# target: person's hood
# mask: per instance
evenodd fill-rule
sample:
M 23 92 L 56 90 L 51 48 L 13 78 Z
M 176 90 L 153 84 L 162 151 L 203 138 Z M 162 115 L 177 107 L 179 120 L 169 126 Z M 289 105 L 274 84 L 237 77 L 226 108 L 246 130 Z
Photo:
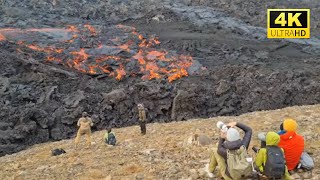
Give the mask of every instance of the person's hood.
M 286 140 L 294 138 L 296 134 L 296 132 L 290 131 L 288 132 L 287 132 L 284 134 L 280 136 L 282 140 Z
M 278 145 L 280 141 L 280 137 L 277 133 L 273 132 L 268 132 L 266 136 L 266 145 Z
M 296 132 L 298 127 L 298 125 L 296 121 L 292 119 L 285 119 L 283 123 L 283 129 L 288 132 L 289 131 L 291 131 Z

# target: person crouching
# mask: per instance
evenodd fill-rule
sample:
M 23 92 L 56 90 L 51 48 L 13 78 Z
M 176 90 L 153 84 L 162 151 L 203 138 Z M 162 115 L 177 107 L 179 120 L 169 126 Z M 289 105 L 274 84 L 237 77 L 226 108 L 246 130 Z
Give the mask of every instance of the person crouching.
M 107 131 L 104 136 L 104 142 L 109 145 L 114 145 L 112 146 L 116 145 L 116 137 L 114 131 L 113 133 L 111 128 L 107 128 Z

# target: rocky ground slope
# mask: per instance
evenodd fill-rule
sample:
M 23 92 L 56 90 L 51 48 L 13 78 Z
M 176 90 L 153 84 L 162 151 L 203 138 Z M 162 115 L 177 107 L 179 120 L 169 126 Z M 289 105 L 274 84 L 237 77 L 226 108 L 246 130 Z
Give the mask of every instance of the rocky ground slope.
M 138 126 L 133 126 L 124 128 L 114 129 L 118 139 L 118 145 L 114 147 L 105 146 L 102 142 L 104 131 L 95 132 L 93 135 L 93 144 L 90 148 L 86 148 L 84 143 L 77 148 L 73 147 L 73 139 L 35 145 L 28 149 L 15 154 L 4 156 L 0 158 L 0 179 L 13 179 L 17 180 L 22 179 L 191 179 L 208 179 L 203 168 L 208 162 L 211 148 L 216 143 L 219 132 L 216 127 L 216 122 L 221 121 L 228 122 L 233 121 L 237 121 L 245 123 L 251 126 L 254 131 L 251 146 L 259 144 L 256 137 L 259 131 L 266 131 L 277 130 L 282 120 L 287 117 L 292 117 L 296 119 L 300 125 L 298 131 L 305 137 L 306 143 L 306 151 L 312 154 L 314 158 L 316 166 L 313 172 L 306 172 L 294 174 L 292 177 L 296 179 L 312 179 L 316 180 L 320 178 L 320 168 L 319 164 L 320 156 L 320 105 L 313 106 L 289 107 L 284 109 L 269 111 L 254 112 L 239 116 L 225 117 L 219 117 L 207 119 L 197 119 L 181 122 L 173 122 L 165 124 L 154 123 L 147 126 L 148 132 L 145 136 L 140 136 Z M 195 133 L 208 136 L 213 140 L 211 144 L 207 146 L 200 146 L 193 143 L 190 138 Z M 52 156 L 50 151 L 54 148 L 62 148 L 68 153 L 58 156 Z M 251 149 L 249 154 L 253 154 Z
M 107 1 L 99 0 L 83 1 L 59 0 L 0 0 L 0 34 L 3 33 L 9 41 L 0 36 L 0 61 L 2 65 L 0 73 L 0 156 L 19 151 L 31 145 L 44 142 L 69 138 L 75 134 L 77 121 L 82 111 L 87 111 L 92 117 L 95 123 L 94 130 L 100 130 L 108 126 L 121 127 L 133 125 L 137 119 L 136 103 L 144 103 L 148 111 L 148 119 L 152 122 L 164 122 L 227 115 L 237 115 L 252 111 L 276 109 L 290 106 L 318 104 L 320 100 L 319 62 L 320 42 L 316 35 L 319 31 L 318 23 L 320 3 L 316 0 L 292 1 L 286 0 L 282 1 L 220 0 L 209 1 L 205 0 L 158 1 L 154 0 L 113 0 Z M 21 48 L 21 42 L 26 36 L 36 45 L 44 45 L 55 40 L 54 36 L 46 31 L 33 37 L 28 34 L 21 34 L 20 30 L 7 30 L 13 28 L 40 30 L 35 28 L 53 28 L 55 33 L 59 29 L 69 27 L 95 27 L 97 30 L 106 30 L 119 24 L 132 26 L 145 37 L 157 37 L 161 43 L 156 46 L 157 50 L 192 56 L 197 65 L 206 67 L 207 72 L 182 78 L 170 83 L 164 79 L 150 80 L 141 80 L 141 73 L 134 76 L 127 76 L 119 82 L 105 75 L 99 76 L 85 74 L 57 63 L 46 63 L 46 54 L 35 50 L 37 46 L 32 45 L 33 49 Z M 312 38 L 305 40 L 274 40 L 266 39 L 265 21 L 267 8 L 279 7 L 294 8 L 302 7 L 311 9 Z M 75 52 L 89 52 L 97 45 L 95 39 L 110 40 L 103 31 L 97 37 L 93 34 L 88 43 L 83 37 L 71 48 L 84 48 L 87 50 Z M 117 61 L 109 62 L 116 69 L 121 68 Z M 128 62 L 135 64 L 136 60 L 131 58 Z M 120 40 L 125 34 L 119 34 Z M 135 54 L 138 49 L 132 49 Z

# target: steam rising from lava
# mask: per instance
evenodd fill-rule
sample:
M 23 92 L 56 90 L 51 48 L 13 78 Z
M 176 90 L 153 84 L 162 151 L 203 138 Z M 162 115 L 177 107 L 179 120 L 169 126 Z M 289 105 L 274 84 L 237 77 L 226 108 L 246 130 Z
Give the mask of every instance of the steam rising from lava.
M 105 29 L 86 24 L 86 25 L 77 27 L 75 26 L 70 26 L 67 28 L 54 28 L 32 29 L 23 30 L 19 29 L 0 29 L 0 41 L 9 41 L 18 45 L 18 52 L 28 53 L 36 59 L 43 59 L 45 56 L 45 61 L 66 66 L 91 75 L 101 74 L 105 74 L 118 80 L 120 80 L 127 76 L 140 76 L 145 80 L 164 78 L 171 82 L 177 79 L 188 75 L 188 69 L 193 65 L 194 61 L 191 56 L 181 55 L 161 49 L 158 51 L 160 42 L 156 37 L 151 37 L 147 38 L 141 34 L 133 27 L 121 25 Z

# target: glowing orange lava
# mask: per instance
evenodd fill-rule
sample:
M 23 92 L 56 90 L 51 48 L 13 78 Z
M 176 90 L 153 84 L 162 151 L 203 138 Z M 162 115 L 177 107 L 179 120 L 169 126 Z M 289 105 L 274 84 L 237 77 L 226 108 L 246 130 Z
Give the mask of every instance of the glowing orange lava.
M 96 31 L 94 27 L 88 24 L 84 25 L 84 27 L 88 29 L 90 31 L 91 35 L 96 36 L 97 35 Z
M 117 74 L 116 78 L 117 80 L 121 80 L 126 74 L 125 69 L 124 71 L 123 65 L 120 65 L 119 69 L 116 69 Z
M 72 52 L 70 53 L 78 57 L 77 60 L 79 57 L 79 59 L 83 61 L 83 60 L 87 60 L 89 56 L 82 47 L 81 50 L 77 52 L 73 51 L 75 52 Z
M 5 41 L 6 39 L 0 32 L 0 41 Z
M 32 29 L 23 30 L 19 29 L 0 29 L 0 41 L 6 40 L 9 33 L 11 39 L 16 32 L 20 38 L 26 32 L 32 32 L 33 35 L 37 32 L 56 33 L 64 37 L 56 44 L 52 43 L 49 45 L 33 43 L 34 41 L 17 39 L 15 43 L 19 45 L 18 52 L 27 53 L 23 50 L 27 48 L 34 51 L 43 52 L 46 56 L 44 61 L 57 63 L 77 70 L 81 72 L 94 75 L 105 73 L 117 80 L 121 80 L 126 76 L 137 77 L 142 74 L 142 79 L 147 80 L 158 79 L 162 78 L 166 79 L 170 82 L 188 75 L 187 69 L 193 64 L 193 60 L 191 56 L 181 55 L 177 55 L 171 52 L 159 48 L 160 40 L 156 37 L 146 37 L 136 31 L 136 28 L 128 26 L 120 25 L 115 26 L 126 35 L 120 37 L 113 35 L 109 38 L 101 37 L 100 33 L 102 29 L 97 30 L 92 26 L 88 24 L 78 27 L 70 25 L 65 29 L 54 28 Z M 89 40 L 95 40 L 94 43 L 87 43 Z M 80 43 L 82 48 L 78 48 Z M 203 66 L 201 70 L 206 70 Z M 111 53 L 114 51 L 118 53 Z

